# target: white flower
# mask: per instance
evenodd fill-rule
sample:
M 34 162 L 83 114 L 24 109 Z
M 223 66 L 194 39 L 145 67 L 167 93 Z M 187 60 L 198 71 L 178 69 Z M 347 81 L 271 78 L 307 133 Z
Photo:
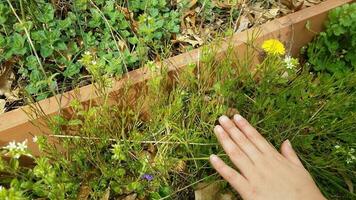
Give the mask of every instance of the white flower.
M 353 160 L 349 158 L 347 158 L 346 161 L 347 164 L 349 164 L 353 163 Z
M 92 54 L 88 51 L 84 51 L 86 52 L 83 54 L 87 55 L 91 55 Z
M 25 151 L 27 148 L 27 139 L 21 143 L 18 143 L 17 146 L 18 150 L 21 151 Z
M 38 140 L 37 136 L 34 136 L 32 139 L 32 140 L 35 144 Z
M 9 151 L 12 151 L 17 149 L 17 146 L 15 141 L 11 141 L 13 142 L 9 142 L 9 144 L 5 147 L 3 147 Z
M 3 186 L 0 185 L 0 191 L 4 189 Z
M 286 56 L 284 59 L 285 65 L 286 63 L 286 68 L 289 69 L 293 69 L 295 67 L 293 58 L 290 56 Z
M 339 149 L 340 147 L 340 145 L 335 145 L 334 147 L 335 149 Z
M 92 64 L 95 65 L 98 63 L 94 60 L 93 62 L 92 60 Z

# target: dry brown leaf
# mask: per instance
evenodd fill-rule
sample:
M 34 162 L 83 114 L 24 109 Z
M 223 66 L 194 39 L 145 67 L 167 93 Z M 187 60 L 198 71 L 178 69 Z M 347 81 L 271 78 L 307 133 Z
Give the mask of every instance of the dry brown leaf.
M 241 32 L 245 30 L 249 27 L 250 22 L 249 18 L 245 16 L 241 16 L 238 22 L 237 26 L 237 30 L 234 32 L 238 33 Z
M 221 9 L 228 9 L 234 7 L 239 7 L 241 5 L 241 1 L 234 2 L 236 3 L 229 1 L 231 0 L 214 0 L 212 1 L 214 5 L 215 6 Z
M 281 0 L 281 4 L 285 6 L 291 10 L 292 11 L 296 11 L 300 10 L 303 6 L 304 2 L 304 0 Z
M 297 1 L 293 1 L 293 10 L 296 11 L 301 10 L 303 6 L 305 1 L 303 0 L 300 1 L 296 0 Z
M 118 45 L 120 50 L 123 51 L 126 49 L 127 49 L 127 45 L 126 42 L 120 39 L 118 41 Z
M 83 185 L 81 185 L 79 193 L 77 199 L 80 200 L 87 200 L 90 194 L 91 190 L 89 186 L 85 184 Z
M 197 189 L 195 191 L 195 200 L 231 200 L 236 199 L 232 193 L 232 192 L 222 189 L 222 183 L 224 182 L 218 181 L 217 182 L 209 183 L 200 183 L 197 185 Z
M 308 0 L 306 1 L 314 4 L 317 4 L 321 3 L 321 0 Z
M 2 99 L 0 99 L 0 114 L 5 112 L 5 110 L 6 100 Z
M 109 200 L 110 194 L 110 187 L 108 187 L 105 192 L 101 199 L 99 200 Z
M 306 0 L 304 3 L 305 6 L 308 7 L 321 3 L 321 0 Z
M 223 194 L 221 193 L 218 198 L 218 200 L 234 200 L 235 199 L 233 194 L 231 193 L 225 193 Z
M 1 80 L 0 78 L 0 95 L 5 95 L 6 93 L 10 93 L 11 91 L 12 80 L 9 78 L 11 77 L 5 76 L 4 77 L 3 76 Z
M 135 193 L 133 194 L 131 194 L 122 199 L 123 200 L 135 200 L 137 198 L 137 194 Z
M 126 19 L 130 21 L 131 23 L 132 30 L 136 33 L 137 33 L 138 27 L 138 23 L 134 18 L 134 13 L 127 8 L 123 7 L 118 5 L 116 8 L 124 14 Z
M 181 160 L 179 161 L 178 161 L 174 169 L 175 171 L 182 172 L 186 170 L 186 162 Z
M 190 0 L 189 5 L 188 3 L 188 8 L 190 8 L 196 5 L 197 1 L 198 0 Z M 177 3 L 180 3 L 184 0 L 177 0 Z
M 212 183 L 199 183 L 197 186 L 198 189 L 194 191 L 195 195 L 195 200 L 214 200 L 218 199 L 216 198 L 221 186 L 221 182 L 216 182 Z
M 280 11 L 283 15 L 288 15 L 286 14 L 292 13 L 292 10 L 285 6 L 281 8 Z
M 262 4 L 258 2 L 251 6 L 246 8 L 244 14 L 242 15 L 246 15 L 249 18 L 251 25 L 261 24 L 265 22 L 266 20 L 264 16 L 263 16 L 265 12 L 266 12 L 264 8 L 262 8 Z
M 186 12 L 181 16 L 181 27 L 182 33 L 185 33 L 187 29 L 194 27 L 194 29 L 196 25 L 195 24 L 195 19 L 193 20 L 190 19 L 186 20 L 186 18 L 195 18 L 196 12 L 195 12 L 191 10 L 190 10 Z M 190 24 L 193 22 L 194 20 L 194 24 Z
M 199 46 L 203 44 L 203 41 L 198 37 L 196 37 L 200 40 L 196 40 L 196 38 L 192 39 L 190 36 L 186 35 L 177 35 L 176 41 L 178 42 L 182 42 L 187 43 L 193 46 L 194 47 Z
M 12 64 L 10 63 L 8 64 L 6 63 L 0 66 L 0 95 L 4 95 L 5 92 L 10 92 L 11 85 L 12 83 L 11 79 L 11 75 L 13 75 L 12 68 Z
M 346 174 L 342 173 L 342 177 L 343 177 L 345 182 L 348 187 L 350 193 L 354 193 L 354 187 L 352 182 L 350 178 L 350 176 L 349 178 Z
M 183 33 L 187 31 L 185 30 L 192 29 L 196 29 L 196 12 L 195 12 L 191 10 L 190 10 L 186 12 L 185 13 L 182 17 L 181 20 L 181 25 L 182 31 Z
M 266 12 L 264 14 L 265 17 L 269 19 L 273 19 L 277 17 L 279 13 L 280 9 L 278 8 L 273 8 L 271 9 L 270 9 Z
M 293 0 L 280 0 L 281 4 L 286 6 L 290 9 L 293 9 Z
M 239 114 L 239 111 L 235 108 L 229 107 L 226 112 L 226 114 L 228 117 L 232 117 L 236 114 Z
M 18 89 L 16 90 L 10 90 L 12 89 L 11 87 L 15 79 L 15 75 L 11 68 L 7 68 L 3 66 L 2 67 L 4 68 L 1 68 L 0 73 L 0 95 L 4 95 L 5 96 L 7 100 L 14 101 L 19 99 L 19 94 L 18 96 L 19 91 Z

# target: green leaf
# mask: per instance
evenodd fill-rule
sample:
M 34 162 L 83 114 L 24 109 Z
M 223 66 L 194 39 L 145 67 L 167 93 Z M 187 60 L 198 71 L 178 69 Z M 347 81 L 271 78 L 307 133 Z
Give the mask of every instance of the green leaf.
M 74 0 L 73 5 L 73 7 L 75 11 L 78 10 L 78 11 L 82 10 L 86 10 L 87 8 L 87 7 L 89 0 Z
M 76 63 L 77 64 L 70 64 L 68 65 L 63 73 L 64 76 L 67 77 L 73 77 L 75 75 L 79 74 L 82 67 L 80 64 Z
M 68 121 L 68 124 L 66 125 L 71 126 L 75 126 L 82 125 L 83 124 L 81 120 L 77 119 L 75 119 Z
M 37 42 L 40 42 L 46 38 L 45 32 L 42 30 L 38 30 L 40 31 L 35 31 L 31 33 L 31 39 Z
M 6 42 L 5 36 L 1 33 L 0 34 L 0 47 L 4 47 Z
M 30 70 L 38 70 L 39 68 L 39 64 L 35 56 L 31 55 L 27 57 L 26 58 L 26 67 Z
M 340 36 L 340 35 L 345 33 L 346 31 L 347 30 L 343 27 L 339 25 L 334 25 L 332 28 L 333 32 L 336 36 Z
M 67 46 L 64 42 L 60 41 L 62 42 L 58 42 L 55 47 L 56 50 L 63 50 L 61 51 L 66 50 L 67 50 Z
M 172 189 L 168 186 L 162 186 L 164 187 L 160 187 L 159 192 L 160 196 L 163 197 L 170 195 L 172 193 Z
M 12 46 L 11 51 L 14 53 L 12 54 L 19 55 L 24 55 L 26 52 L 26 47 L 24 46 L 25 42 L 25 37 L 17 33 L 14 33 L 13 37 L 12 35 L 12 44 L 11 42 Z
M 58 23 L 58 27 L 62 30 L 69 28 L 72 24 L 72 19 L 69 17 L 68 17 L 63 20 L 59 20 Z
M 42 72 L 37 69 L 35 69 L 31 71 L 30 78 L 31 83 L 34 83 L 35 84 L 40 81 L 44 79 L 44 77 L 42 73 Z
M 25 27 L 28 31 L 32 29 L 33 28 L 33 24 L 32 21 L 26 21 L 22 23 L 15 23 L 14 26 L 13 25 L 15 31 L 20 32 L 24 31 L 25 29 Z
M 0 24 L 3 24 L 1 25 L 5 24 L 9 16 L 10 12 L 10 10 L 8 6 L 2 3 L 0 3 Z
M 98 10 L 93 8 L 91 9 L 90 10 L 91 14 L 91 18 L 88 22 L 88 26 L 92 28 L 96 28 L 100 27 L 101 24 L 103 20 Z
M 121 31 L 120 30 L 120 34 L 122 35 L 122 37 L 126 38 L 130 36 L 131 34 L 129 31 L 125 30 Z
M 52 55 L 53 53 L 53 48 L 50 46 L 46 44 L 47 45 L 42 45 L 40 48 L 40 53 L 43 58 L 46 58 Z
M 17 170 L 19 166 L 19 162 L 18 159 L 11 158 L 10 161 L 9 166 L 10 164 L 11 170 L 16 171 Z
M 44 23 L 48 23 L 53 20 L 54 16 L 54 13 L 55 11 L 52 5 L 53 4 L 47 3 L 43 5 L 40 9 L 40 12 L 42 13 L 36 13 L 39 15 L 36 15 L 37 19 L 41 22 Z

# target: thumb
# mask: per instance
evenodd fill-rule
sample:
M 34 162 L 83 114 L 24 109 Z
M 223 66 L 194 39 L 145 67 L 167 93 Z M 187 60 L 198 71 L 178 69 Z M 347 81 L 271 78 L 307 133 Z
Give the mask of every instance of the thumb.
M 284 141 L 281 146 L 281 154 L 288 160 L 295 164 L 295 165 L 303 167 L 303 165 L 298 157 L 296 153 L 292 147 L 292 146 L 289 140 L 288 139 Z

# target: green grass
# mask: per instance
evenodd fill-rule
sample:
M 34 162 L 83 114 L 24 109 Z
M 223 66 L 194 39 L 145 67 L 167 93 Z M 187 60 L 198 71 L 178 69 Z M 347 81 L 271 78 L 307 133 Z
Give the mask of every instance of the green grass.
M 101 106 L 83 108 L 78 102 L 73 102 L 74 114 L 68 117 L 55 116 L 48 122 L 53 132 L 51 139 L 56 138 L 59 142 L 56 147 L 46 142 L 46 138 L 40 137 L 37 142 L 46 155 L 35 159 L 36 166 L 32 169 L 17 167 L 18 161 L 14 158 L 9 162 L 2 160 L 0 167 L 3 176 L 0 180 L 0 184 L 7 188 L 0 191 L 0 197 L 5 197 L 11 193 L 28 198 L 71 199 L 87 196 L 91 199 L 99 199 L 106 195 L 113 199 L 136 193 L 140 198 L 158 199 L 192 199 L 195 185 L 200 182 L 213 182 L 221 179 L 210 166 L 207 159 L 212 152 L 226 158 L 212 131 L 218 117 L 232 108 L 236 109 L 244 116 L 274 145 L 278 148 L 283 140 L 290 139 L 305 166 L 311 173 L 324 195 L 330 199 L 353 199 L 356 195 L 352 192 L 355 182 L 355 136 L 356 126 L 354 122 L 356 115 L 356 73 L 351 73 L 337 79 L 327 74 L 313 74 L 308 67 L 300 65 L 288 70 L 282 58 L 271 54 L 257 67 L 257 71 L 251 72 L 253 65 L 249 62 L 254 55 L 251 50 L 245 58 L 237 60 L 235 55 L 229 50 L 226 59 L 218 61 L 214 58 L 216 43 L 204 48 L 201 65 L 189 65 L 173 82 L 168 79 L 165 70 L 158 70 L 152 65 L 151 70 L 158 75 L 149 81 L 133 102 L 129 90 L 125 91 L 112 105 L 107 102 L 105 96 Z M 102 91 L 105 95 L 105 77 L 98 76 Z M 91 69 L 98 70 L 97 65 L 90 64 L 92 58 L 88 58 Z M 67 153 L 62 153 L 57 150 L 60 145 Z M 146 175 L 153 176 L 152 180 L 145 179 Z M 4 154 L 10 151 L 3 149 Z M 226 184 L 225 189 L 230 189 Z
M 61 93 L 90 83 L 90 75 L 79 60 L 88 52 L 97 58 L 97 62 L 104 66 L 103 71 L 108 76 L 119 78 L 127 72 L 143 66 L 148 61 L 160 61 L 168 57 L 193 49 L 212 40 L 218 35 L 222 33 L 229 35 L 240 29 L 240 22 L 241 16 L 250 16 L 248 27 L 262 23 L 285 14 L 285 11 L 292 12 L 292 10 L 285 9 L 274 16 L 260 16 L 258 12 L 265 12 L 279 5 L 284 8 L 279 1 L 227 1 L 199 0 L 195 1 L 185 0 L 176 1 L 164 0 L 153 0 L 149 1 L 139 0 L 50 0 L 0 0 L 0 64 L 13 74 L 16 78 L 11 89 L 16 97 L 16 101 L 7 97 L 7 103 L 6 110 L 15 109 L 16 106 L 21 106 L 28 95 L 37 100 L 42 100 L 57 93 Z

